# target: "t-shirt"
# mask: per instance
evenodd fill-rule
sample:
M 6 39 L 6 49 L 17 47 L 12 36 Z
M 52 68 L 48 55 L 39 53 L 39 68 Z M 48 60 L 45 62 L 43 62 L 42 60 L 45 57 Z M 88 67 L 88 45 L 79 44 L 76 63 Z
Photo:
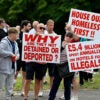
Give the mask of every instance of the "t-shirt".
M 68 62 L 67 56 L 66 49 L 63 49 L 61 53 L 60 54 L 60 63 L 63 63 Z
M 0 29 L 0 42 L 1 40 L 1 39 L 8 35 L 3 29 Z
M 36 34 L 36 30 L 34 28 L 30 30 L 29 33 L 30 34 Z
M 49 31 L 45 30 L 44 34 L 48 34 L 57 35 L 54 31 L 52 33 L 48 33 L 48 32 Z

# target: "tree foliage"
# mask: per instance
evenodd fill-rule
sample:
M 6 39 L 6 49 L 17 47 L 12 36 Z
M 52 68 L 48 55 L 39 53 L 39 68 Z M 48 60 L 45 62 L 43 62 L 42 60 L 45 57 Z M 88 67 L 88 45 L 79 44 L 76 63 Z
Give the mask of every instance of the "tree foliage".
M 92 0 L 0 0 L 0 17 L 1 17 L 5 18 L 6 22 L 7 22 L 11 25 L 15 25 L 20 24 L 21 20 L 27 19 L 31 21 L 35 20 L 39 20 L 38 21 L 46 23 L 47 20 L 51 18 L 52 19 L 54 20 L 56 25 L 55 29 L 56 29 L 58 33 L 63 32 L 60 30 L 63 30 L 64 24 L 67 20 L 68 22 L 69 13 L 71 8 L 74 8 L 84 10 L 91 11 L 99 13 L 100 5 L 99 7 L 100 3 L 99 0 L 94 0 L 96 1 Z

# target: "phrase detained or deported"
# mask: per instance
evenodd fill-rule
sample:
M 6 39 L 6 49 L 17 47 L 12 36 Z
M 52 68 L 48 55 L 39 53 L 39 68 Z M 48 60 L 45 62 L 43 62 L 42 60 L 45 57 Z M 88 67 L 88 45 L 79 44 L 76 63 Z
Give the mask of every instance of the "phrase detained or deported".
M 91 69 L 96 69 L 100 68 L 100 41 L 94 40 L 96 41 L 89 41 L 85 42 L 73 43 L 68 44 L 68 46 L 66 46 L 67 50 L 66 53 L 67 51 L 69 66 L 70 66 L 70 70 L 71 72 L 76 71 L 81 71 Z
M 71 25 L 72 29 L 76 35 L 87 38 L 91 39 L 95 39 L 100 38 L 99 36 L 98 38 L 100 31 L 100 14 L 89 12 L 81 10 L 73 9 L 71 9 L 69 20 L 68 24 L 69 23 Z
M 25 34 L 23 38 L 24 42 L 23 43 L 23 54 L 22 59 L 25 61 L 31 61 L 35 62 L 33 61 L 40 62 L 47 62 L 52 63 L 56 62 L 54 63 L 59 63 L 60 59 L 60 41 L 61 43 L 60 38 L 62 37 L 57 35 L 55 36 L 49 35 L 51 36 L 43 35 L 39 35 Z

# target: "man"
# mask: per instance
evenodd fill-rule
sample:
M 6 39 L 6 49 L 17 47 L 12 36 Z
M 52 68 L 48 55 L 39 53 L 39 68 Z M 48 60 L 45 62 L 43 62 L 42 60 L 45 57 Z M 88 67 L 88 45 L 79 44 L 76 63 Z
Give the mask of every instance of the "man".
M 0 42 L 1 40 L 1 39 L 5 37 L 6 35 L 7 37 L 7 34 L 4 30 L 5 24 L 6 24 L 4 19 L 2 18 L 0 18 Z
M 47 30 L 45 30 L 44 34 L 51 35 L 57 35 L 54 31 L 54 21 L 51 19 L 50 18 L 47 22 L 46 27 Z M 45 70 L 45 74 L 46 76 L 46 72 L 48 68 L 48 72 L 50 77 L 50 89 L 52 86 L 54 76 L 53 78 L 53 76 L 55 64 L 51 63 L 49 63 L 48 62 L 47 67 Z M 41 86 L 40 91 L 38 96 L 41 97 L 43 96 L 43 79 L 41 82 Z M 45 75 L 44 78 L 45 80 Z
M 46 30 L 45 35 L 47 33 L 49 35 L 57 35 L 54 31 L 54 21 L 51 19 L 50 18 L 47 22 L 47 32 Z M 50 78 L 50 89 L 52 87 L 53 79 L 54 79 L 53 75 L 55 64 L 49 63 L 47 64 Z
M 31 28 L 31 24 L 30 21 L 26 20 L 23 20 L 21 23 L 21 31 L 19 35 L 19 39 L 17 41 L 19 49 L 20 57 L 18 61 L 17 62 L 17 69 L 15 77 L 15 80 L 17 78 L 18 74 L 22 67 L 22 83 L 21 96 L 25 95 L 24 94 L 24 85 L 26 74 L 26 63 L 25 62 L 21 60 L 22 56 L 22 43 L 23 39 L 22 41 L 23 35 L 24 33 L 28 33 Z
M 29 33 L 34 34 L 36 34 L 37 26 L 39 23 L 38 21 L 33 21 L 32 25 L 33 27 L 29 32 Z
M 10 28 L 8 31 L 8 36 L 2 39 L 0 43 L 0 92 L 2 92 L 2 89 L 5 84 L 5 88 L 6 94 L 5 93 L 6 100 L 11 100 L 11 96 L 13 88 L 14 72 L 15 74 L 16 66 L 16 60 L 18 60 L 19 56 L 19 52 L 18 47 L 16 42 L 18 35 L 18 30 L 17 32 L 16 28 Z

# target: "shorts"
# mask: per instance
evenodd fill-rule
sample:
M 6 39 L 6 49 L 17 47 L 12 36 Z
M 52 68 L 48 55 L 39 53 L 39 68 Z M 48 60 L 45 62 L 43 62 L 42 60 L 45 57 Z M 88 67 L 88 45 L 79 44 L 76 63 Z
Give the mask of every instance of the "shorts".
M 57 64 L 51 63 L 47 63 L 47 66 L 46 67 L 44 77 L 48 68 L 48 72 L 49 76 L 53 77 L 54 75 L 54 69 L 56 65 Z
M 26 72 L 26 62 L 24 61 L 18 60 L 17 63 L 17 71 L 20 71 L 22 67 L 22 71 Z
M 33 62 L 28 62 L 30 63 L 26 63 L 26 79 L 29 80 L 33 80 L 34 79 L 34 75 L 36 79 L 41 80 L 43 79 L 45 67 L 45 64 L 41 64 Z

